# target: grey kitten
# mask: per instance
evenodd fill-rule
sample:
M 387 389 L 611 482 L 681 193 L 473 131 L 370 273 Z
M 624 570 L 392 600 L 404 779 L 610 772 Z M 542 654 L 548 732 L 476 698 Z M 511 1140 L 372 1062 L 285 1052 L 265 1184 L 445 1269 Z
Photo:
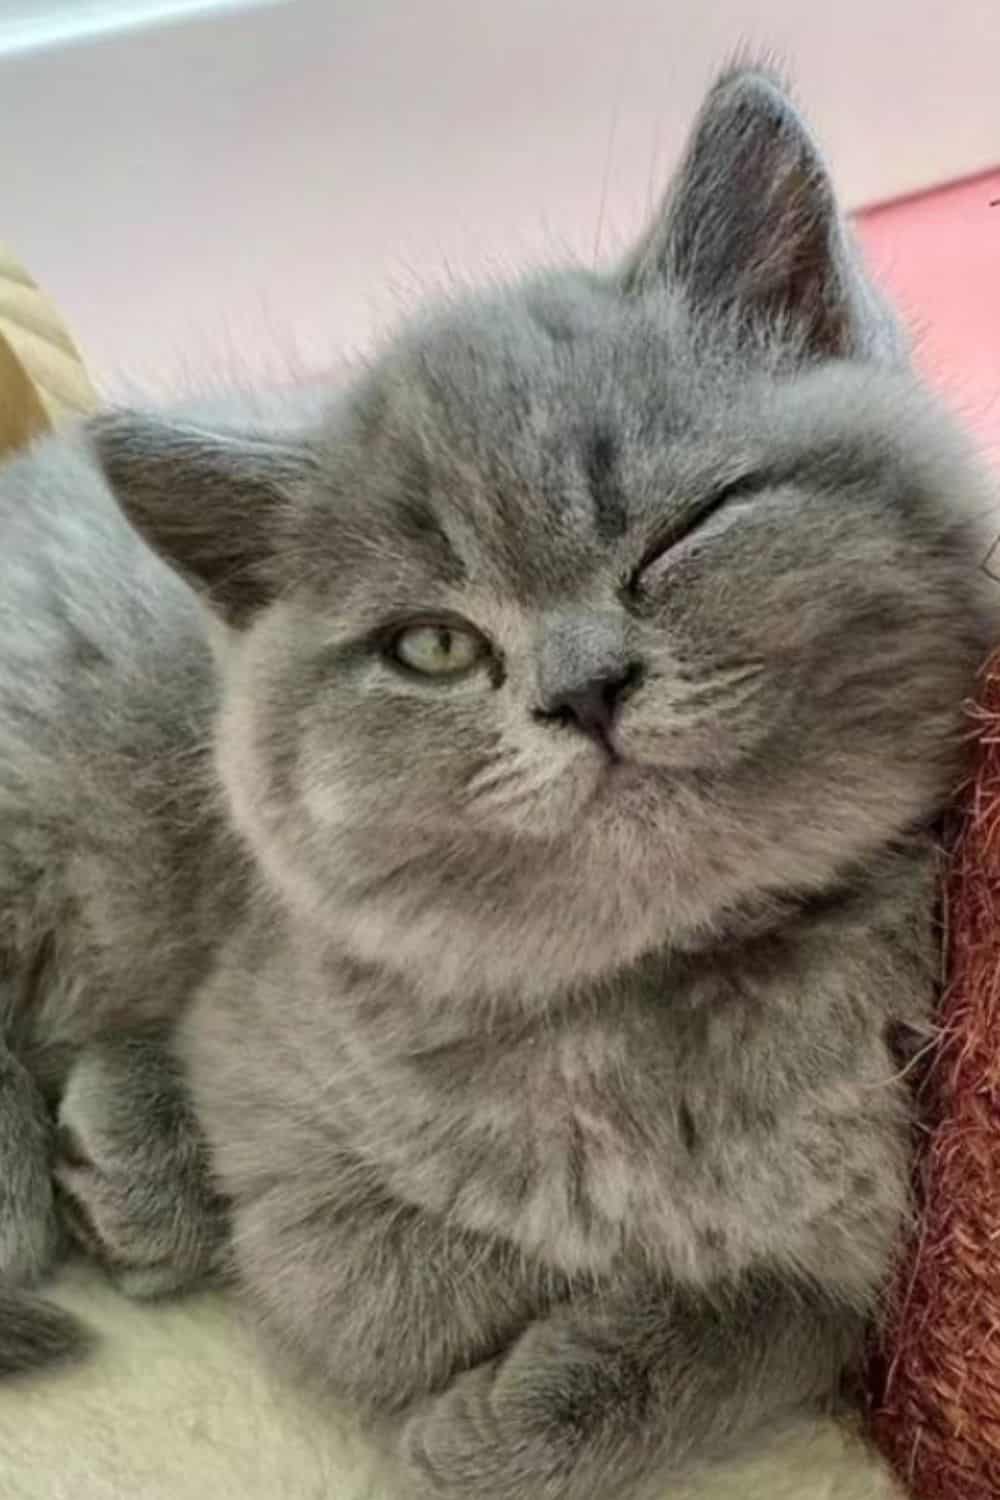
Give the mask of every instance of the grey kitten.
M 856 1358 L 906 1218 L 910 1103 L 890 1045 L 897 1026 L 925 1026 L 935 978 L 934 828 L 962 769 L 962 705 L 994 628 L 977 569 L 992 490 L 959 435 L 909 371 L 903 338 L 859 268 L 814 141 L 774 79 L 737 69 L 712 89 L 662 212 L 614 273 L 555 272 L 445 307 L 411 326 L 347 391 L 269 419 L 103 415 L 74 443 L 46 444 L 2 475 L 5 632 L 0 653 L 0 914 L 12 1091 L 3 1097 L 3 1268 L 13 1280 L 44 1270 L 56 1237 L 47 1152 L 74 1232 L 139 1294 L 229 1273 L 279 1341 L 380 1432 L 412 1496 L 632 1500 L 666 1476 L 712 1460 L 797 1411 L 831 1403 Z M 51 1319 L 18 1362 L 52 1352 Z

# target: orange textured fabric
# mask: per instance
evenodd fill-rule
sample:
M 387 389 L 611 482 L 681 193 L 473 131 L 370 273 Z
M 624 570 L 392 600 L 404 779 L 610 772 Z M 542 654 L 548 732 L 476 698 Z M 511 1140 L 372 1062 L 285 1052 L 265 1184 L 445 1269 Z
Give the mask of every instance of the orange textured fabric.
M 957 837 L 951 857 L 945 897 L 947 979 L 940 1007 L 940 1034 L 924 1091 L 926 1127 L 919 1165 L 920 1217 L 914 1244 L 892 1298 L 884 1350 L 884 1381 L 874 1418 L 877 1438 L 916 1500 L 1000 1500 L 1000 656 L 997 652 L 983 675 L 973 721 L 976 744 L 972 778 L 963 795 Z

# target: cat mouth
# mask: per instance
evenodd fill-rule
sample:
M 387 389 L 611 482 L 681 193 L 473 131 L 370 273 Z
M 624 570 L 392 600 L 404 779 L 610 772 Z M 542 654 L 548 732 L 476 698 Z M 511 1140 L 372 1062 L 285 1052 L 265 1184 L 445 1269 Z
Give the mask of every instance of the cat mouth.
M 607 764 L 606 768 L 611 770 L 625 763 L 625 756 L 618 743 L 610 731 L 604 731 L 598 738 L 599 747 L 605 758 Z
M 634 787 L 646 784 L 648 780 L 647 769 L 637 761 L 629 758 L 618 749 L 614 756 L 606 758 L 598 773 L 592 801 L 602 801 L 618 796 Z

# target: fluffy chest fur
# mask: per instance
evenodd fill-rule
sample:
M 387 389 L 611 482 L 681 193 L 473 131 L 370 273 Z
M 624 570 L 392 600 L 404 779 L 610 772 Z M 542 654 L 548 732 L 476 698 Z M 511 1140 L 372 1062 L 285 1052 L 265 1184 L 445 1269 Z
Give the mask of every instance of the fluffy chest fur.
M 373 1172 L 396 1201 L 422 1208 L 443 1223 L 501 1241 L 564 1275 L 604 1278 L 620 1261 L 637 1259 L 681 1282 L 706 1285 L 765 1262 L 793 1274 L 835 1276 L 845 1295 L 863 1300 L 879 1277 L 904 1208 L 908 1096 L 886 1039 L 892 1022 L 918 1020 L 932 993 L 932 947 L 927 856 L 916 854 L 859 894 L 773 932 L 733 941 L 732 952 L 652 959 L 600 984 L 572 992 L 514 1020 L 490 1002 L 460 1010 L 426 1002 L 402 976 L 345 962 L 306 937 L 250 939 L 238 967 L 209 987 L 187 1024 L 187 1050 L 224 1171 L 240 1197 L 273 1187 L 276 1162 L 295 1163 L 319 1193 L 337 1198 L 344 1154 Z M 238 1036 L 240 1088 L 228 1088 Z M 259 1152 L 248 1145 L 253 1130 L 261 1131 Z

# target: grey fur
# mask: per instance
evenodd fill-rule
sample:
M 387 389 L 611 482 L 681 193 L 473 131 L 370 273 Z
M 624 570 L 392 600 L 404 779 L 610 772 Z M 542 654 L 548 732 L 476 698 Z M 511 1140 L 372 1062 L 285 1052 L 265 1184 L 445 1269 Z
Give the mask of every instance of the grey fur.
M 0 1376 L 7 1377 L 21 1375 L 50 1366 L 78 1360 L 91 1348 L 92 1340 L 88 1330 L 70 1314 L 22 1290 L 0 1285 L 0 1327 L 2 1334 L 0 1345 Z
M 76 1058 L 59 1109 L 59 1155 L 55 1174 L 76 1239 L 105 1264 L 128 1294 L 140 1297 L 158 1297 L 207 1279 L 224 1279 L 228 1270 L 226 1207 L 212 1189 L 206 1146 L 165 1037 L 154 1031 L 91 1044 Z
M 7 1044 L 61 1104 L 69 1157 L 58 1169 L 86 1238 L 141 1292 L 150 1266 L 234 1273 L 276 1338 L 382 1433 L 413 1496 L 633 1500 L 665 1474 L 710 1461 L 797 1408 L 832 1402 L 885 1280 L 907 1211 L 909 1098 L 890 1046 L 895 1028 L 926 1028 L 935 975 L 934 828 L 962 770 L 962 704 L 996 625 L 978 568 L 992 489 L 958 433 L 906 366 L 904 341 L 861 272 L 813 142 L 774 80 L 742 70 L 715 86 L 662 214 L 620 270 L 551 273 L 441 308 L 406 330 L 349 389 L 277 419 L 104 415 L 74 444 L 46 444 L 2 475 L 7 617 L 0 663 L 0 922 L 12 988 Z M 391 640 L 407 622 L 461 618 L 490 646 L 477 668 L 444 683 L 401 670 Z M 176 1047 L 211 1154 L 210 1184 L 186 1106 L 147 1029 L 177 1023 Z M 621 686 L 602 735 L 581 734 L 566 697 L 612 679 Z M 140 1166 L 147 1069 L 162 1103 L 155 1159 Z M 220 1258 L 218 1190 L 231 1206 L 230 1265 Z

